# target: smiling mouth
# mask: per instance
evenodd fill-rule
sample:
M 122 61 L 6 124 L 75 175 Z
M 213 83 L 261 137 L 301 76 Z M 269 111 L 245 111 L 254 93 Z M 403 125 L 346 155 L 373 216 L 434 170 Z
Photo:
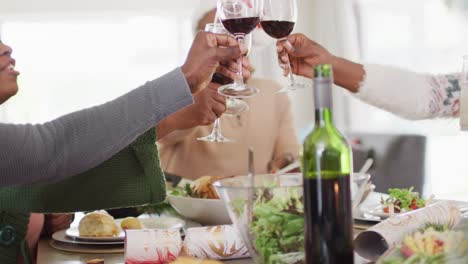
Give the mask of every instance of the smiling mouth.
M 12 75 L 16 75 L 15 76 L 19 75 L 19 73 L 16 69 L 15 71 L 15 64 L 13 60 L 11 63 L 2 69 L 0 69 L 0 72 L 6 72 Z

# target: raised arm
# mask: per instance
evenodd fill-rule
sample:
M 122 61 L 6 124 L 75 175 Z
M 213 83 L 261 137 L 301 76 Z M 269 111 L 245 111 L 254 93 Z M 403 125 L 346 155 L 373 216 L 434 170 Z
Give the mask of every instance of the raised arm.
M 41 125 L 26 125 L 0 124 L 0 185 L 7 185 L 26 184 L 42 181 L 54 181 L 78 174 L 96 166 L 109 158 L 128 145 L 140 135 L 174 112 L 192 103 L 191 93 L 197 92 L 208 84 L 214 71 L 218 70 L 229 76 L 235 76 L 234 72 L 227 70 L 236 67 L 234 60 L 247 51 L 245 48 L 239 49 L 235 40 L 231 37 L 200 32 L 195 39 L 186 61 L 182 67 L 171 72 L 134 90 L 123 96 L 105 104 L 70 114 Z M 8 57 L 11 52 L 4 55 Z M 246 76 L 250 75 L 247 70 Z
M 453 117 L 459 115 L 459 102 L 460 94 L 459 75 L 433 75 L 416 73 L 393 67 L 378 65 L 365 65 L 353 62 L 333 55 L 320 45 L 301 34 L 290 35 L 287 42 L 278 42 L 277 46 L 280 62 L 286 63 L 285 52 L 288 52 L 291 61 L 293 73 L 311 78 L 313 74 L 313 66 L 321 64 L 332 64 L 334 71 L 334 80 L 336 84 L 350 91 L 363 101 L 408 119 L 424 119 L 440 117 Z M 284 72 L 287 73 L 287 67 Z
M 393 67 L 379 65 L 367 64 L 364 67 L 366 73 L 366 77 L 355 96 L 368 103 L 408 119 L 415 120 L 437 118 L 458 117 L 460 106 L 460 93 L 461 91 L 459 83 L 461 76 L 457 74 L 435 75 L 417 73 Z
M 105 104 L 66 115 L 48 123 L 37 125 L 26 125 L 0 124 L 0 185 L 7 185 L 31 183 L 41 181 L 52 181 L 61 179 L 67 176 L 75 175 L 98 165 L 131 143 L 138 136 L 172 113 L 192 103 L 192 98 L 189 87 L 181 70 L 177 69 L 132 91 L 125 95 Z

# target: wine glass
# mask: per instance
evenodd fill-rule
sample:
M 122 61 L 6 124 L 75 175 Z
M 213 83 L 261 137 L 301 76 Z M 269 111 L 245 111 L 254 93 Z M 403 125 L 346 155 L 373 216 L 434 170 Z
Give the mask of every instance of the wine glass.
M 217 10 L 217 14 L 225 29 L 235 37 L 240 44 L 244 43 L 245 36 L 251 32 L 260 23 L 263 6 L 263 0 L 218 0 Z M 234 81 L 234 83 L 221 86 L 218 91 L 224 95 L 239 98 L 246 98 L 251 97 L 258 93 L 258 89 L 246 85 L 243 80 L 242 67 L 242 58 L 238 59 L 239 69 L 237 73 L 237 77 Z
M 289 34 L 293 31 L 297 18 L 297 4 L 296 0 L 264 0 L 263 19 L 262 17 L 261 25 L 264 31 L 270 36 L 281 41 L 286 41 Z M 289 84 L 277 92 L 279 93 L 286 92 L 304 88 L 307 86 L 299 83 L 295 81 L 287 53 L 288 60 L 285 66 L 288 67 L 289 72 L 287 78 Z
M 227 108 L 224 114 L 231 115 L 237 115 L 241 113 L 249 110 L 249 106 L 246 102 L 234 97 L 228 96 L 226 103 Z M 216 16 L 214 22 L 215 23 L 209 23 L 205 25 L 205 31 L 212 32 L 218 34 L 230 34 L 225 29 L 222 24 L 219 23 L 218 16 Z M 212 82 L 217 83 L 221 85 L 226 85 L 234 83 L 234 80 L 219 73 L 215 73 L 212 78 Z M 249 51 L 251 50 L 252 40 L 250 36 L 245 38 L 245 43 Z
M 227 97 L 226 106 L 226 110 L 224 114 L 232 115 L 236 115 L 248 110 L 249 110 L 249 105 L 245 102 L 239 99 Z M 223 136 L 221 130 L 220 121 L 219 117 L 215 120 L 212 132 L 208 136 L 197 138 L 197 140 L 211 142 L 228 143 L 233 141 Z M 206 31 L 218 34 L 225 34 L 227 33 L 223 26 L 218 23 L 210 23 L 205 25 L 205 31 Z M 225 76 L 219 73 L 215 73 L 213 76 L 211 81 L 219 84 L 224 85 L 235 82 L 230 78 Z

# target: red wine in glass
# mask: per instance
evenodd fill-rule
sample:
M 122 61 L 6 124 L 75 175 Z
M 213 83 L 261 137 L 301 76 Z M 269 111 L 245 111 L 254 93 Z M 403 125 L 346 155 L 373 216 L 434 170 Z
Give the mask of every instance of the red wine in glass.
M 285 38 L 293 31 L 295 23 L 290 21 L 270 20 L 265 20 L 267 21 L 262 21 L 260 22 L 263 29 L 268 35 L 276 39 L 281 39 Z
M 227 31 L 234 35 L 241 34 L 245 35 L 250 33 L 257 26 L 260 21 L 260 17 L 244 17 L 240 18 L 234 18 L 222 20 L 223 25 Z

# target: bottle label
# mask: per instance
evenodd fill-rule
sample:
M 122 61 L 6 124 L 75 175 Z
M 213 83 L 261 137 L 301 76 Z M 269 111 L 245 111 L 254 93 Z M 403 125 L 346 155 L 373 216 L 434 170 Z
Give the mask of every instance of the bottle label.
M 332 84 L 330 79 L 326 78 L 318 78 L 314 80 L 314 98 L 315 108 L 318 109 L 325 108 L 332 109 Z

